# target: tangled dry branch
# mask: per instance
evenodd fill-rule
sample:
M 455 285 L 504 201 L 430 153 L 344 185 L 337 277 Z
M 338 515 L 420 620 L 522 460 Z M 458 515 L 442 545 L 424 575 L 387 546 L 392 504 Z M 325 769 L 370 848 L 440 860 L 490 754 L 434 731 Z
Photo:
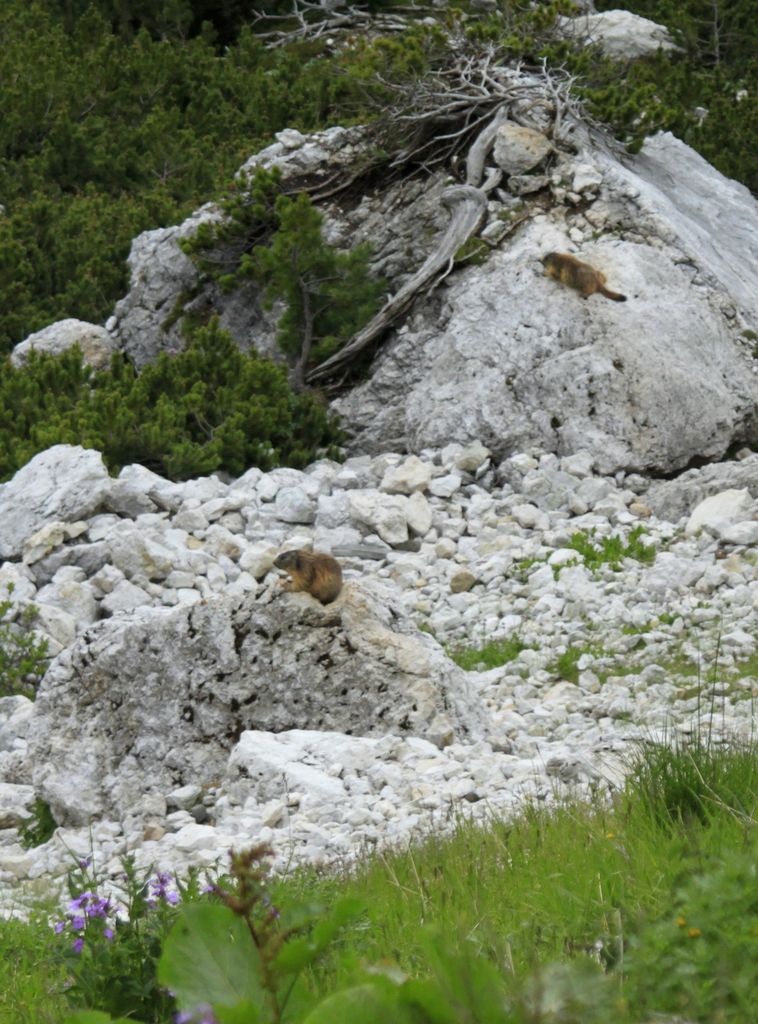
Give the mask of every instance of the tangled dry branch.
M 339 0 L 327 0 L 323 3 L 314 3 L 309 0 L 293 0 L 292 10 L 286 15 L 257 12 L 253 19 L 257 37 L 265 42 L 267 48 L 279 48 L 299 41 L 323 39 L 328 36 L 370 29 L 382 34 L 401 32 L 408 27 L 409 20 L 434 13 L 432 9 L 414 5 L 393 8 L 392 13 L 372 13 L 362 6 L 344 3 Z M 262 30 L 265 23 L 272 26 L 269 31 Z
M 384 150 L 394 153 L 390 167 L 411 163 L 433 168 L 447 165 L 464 150 L 468 151 L 467 181 L 472 170 L 472 162 L 481 161 L 481 153 L 489 141 L 480 135 L 482 127 L 497 113 L 500 121 L 507 119 L 543 132 L 558 145 L 567 145 L 572 131 L 586 119 L 571 91 L 575 78 L 560 70 L 548 72 L 545 66 L 527 69 L 521 64 L 506 66 L 498 62 L 497 48 L 475 54 L 457 53 L 452 47 L 444 64 L 412 82 L 382 82 L 388 96 L 395 96 L 395 102 L 388 103 L 373 128 Z M 474 153 L 474 141 L 479 143 L 480 154 Z

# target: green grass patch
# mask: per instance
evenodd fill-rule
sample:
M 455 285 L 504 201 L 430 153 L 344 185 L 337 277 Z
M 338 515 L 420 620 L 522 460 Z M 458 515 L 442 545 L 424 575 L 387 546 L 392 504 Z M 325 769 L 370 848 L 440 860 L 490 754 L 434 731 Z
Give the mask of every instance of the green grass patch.
M 465 671 L 486 670 L 502 666 L 516 659 L 521 652 L 529 646 L 516 637 L 491 641 L 480 647 L 452 647 L 447 650 L 448 656 Z
M 715 817 L 727 813 L 749 826 L 754 825 L 758 803 L 758 742 L 733 744 L 727 752 L 707 735 L 697 735 L 694 739 L 675 735 L 669 743 L 653 743 L 637 757 L 627 781 L 627 798 L 646 813 L 656 823 L 669 830 L 694 824 L 706 825 Z
M 571 683 L 577 684 L 580 672 L 578 662 L 586 654 L 595 659 L 612 657 L 612 654 L 597 644 L 586 644 L 584 645 L 570 645 L 565 652 L 557 657 L 555 661 L 548 665 L 548 671 Z M 621 674 L 621 670 L 613 669 L 614 674 Z
M 398 1001 L 403 1014 L 375 1019 L 440 1024 L 484 1020 L 497 1024 L 639 1024 L 661 1010 L 699 1024 L 745 1024 L 758 986 L 758 891 L 756 813 L 758 802 L 758 749 L 755 744 L 716 745 L 706 732 L 685 742 L 641 745 L 634 755 L 626 788 L 611 803 L 570 801 L 557 805 L 529 804 L 511 821 L 493 820 L 481 826 L 461 817 L 450 835 L 431 834 L 424 840 L 373 855 L 340 872 L 303 868 L 267 887 L 267 897 L 286 920 L 300 903 L 329 908 L 346 899 L 356 910 L 319 961 L 309 961 L 306 980 L 311 1002 L 330 996 L 333 1021 L 352 1019 L 336 1014 L 346 988 L 362 978 L 364 998 Z M 0 1022 L 55 1022 L 65 1020 L 66 962 L 55 957 L 56 939 L 45 923 L 0 922 Z M 416 989 L 441 1012 L 406 1017 L 405 1003 Z M 125 971 L 131 964 L 111 956 L 93 960 L 87 971 Z M 110 992 L 124 980 L 101 975 L 92 991 Z M 168 1024 L 170 1014 L 134 1014 L 135 1018 Z M 379 995 L 372 989 L 377 973 L 384 978 Z M 286 1018 L 300 1024 L 304 1018 L 296 1012 Z M 401 997 L 398 985 L 413 981 Z M 480 980 L 469 992 L 465 979 Z
M 645 563 L 652 563 L 655 559 L 655 548 L 644 543 L 641 539 L 647 531 L 641 526 L 636 526 L 631 530 L 625 543 L 622 537 L 618 535 L 600 538 L 598 542 L 595 541 L 595 529 L 588 531 L 578 531 L 572 535 L 566 546 L 578 552 L 588 569 L 594 571 L 606 564 L 614 571 L 621 571 L 624 558 L 629 558 Z
M 28 922 L 16 920 L 0 920 L 0 1024 L 56 1024 L 63 1020 L 70 1006 L 64 994 L 67 975 L 63 963 L 56 957 L 50 926 L 41 915 Z

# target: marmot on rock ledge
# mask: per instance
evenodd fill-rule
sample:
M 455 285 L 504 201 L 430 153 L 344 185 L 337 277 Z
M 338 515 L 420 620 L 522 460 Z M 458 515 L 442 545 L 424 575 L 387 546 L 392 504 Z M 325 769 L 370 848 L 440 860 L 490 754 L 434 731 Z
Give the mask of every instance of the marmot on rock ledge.
M 590 265 L 567 253 L 552 252 L 543 257 L 541 261 L 545 267 L 548 276 L 578 290 L 584 299 L 597 292 L 614 301 L 621 302 L 626 301 L 626 296 L 610 290 L 605 287 L 606 275 Z
M 305 549 L 296 549 L 283 552 L 274 560 L 274 566 L 287 572 L 291 578 L 284 588 L 292 592 L 307 592 L 323 604 L 329 603 L 335 600 L 342 588 L 342 572 L 339 563 L 330 555 L 318 552 L 311 552 Z

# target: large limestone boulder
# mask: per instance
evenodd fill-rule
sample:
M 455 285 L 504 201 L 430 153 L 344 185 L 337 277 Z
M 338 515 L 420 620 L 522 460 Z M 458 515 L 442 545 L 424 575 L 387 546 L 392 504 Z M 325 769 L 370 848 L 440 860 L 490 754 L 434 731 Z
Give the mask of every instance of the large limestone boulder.
M 57 356 L 76 345 L 81 349 L 83 362 L 98 370 L 108 369 L 112 355 L 118 349 L 115 340 L 105 328 L 73 318 L 69 318 L 55 323 L 31 335 L 15 346 L 10 356 L 12 365 L 19 367 L 27 362 L 32 351 Z
M 118 818 L 138 811 L 145 794 L 163 795 L 184 784 L 214 785 L 224 772 L 230 750 L 245 730 L 279 732 L 295 729 L 333 731 L 358 736 L 418 736 L 443 746 L 455 739 L 478 739 L 484 734 L 484 712 L 466 677 L 432 638 L 416 630 L 391 591 L 375 583 L 347 583 L 336 603 L 323 607 L 308 595 L 269 590 L 261 598 L 214 596 L 191 607 L 145 608 L 96 624 L 53 662 L 39 691 L 28 737 L 35 789 L 49 802 L 58 823 L 82 824 L 104 815 Z
M 448 278 L 443 310 L 431 300 L 380 349 L 369 379 L 335 403 L 346 427 L 354 433 L 354 450 L 378 452 L 393 447 L 414 451 L 478 439 L 498 457 L 537 448 L 564 455 L 581 449 L 589 452 L 602 474 L 622 468 L 671 473 L 696 459 L 717 459 L 736 441 L 758 442 L 758 381 L 749 330 L 758 322 L 758 205 L 744 186 L 724 178 L 691 149 L 667 134 L 647 142 L 640 156 L 623 165 L 612 155 L 587 148 L 574 159 L 563 159 L 553 187 L 555 206 L 548 214 L 538 212 L 481 264 Z M 612 302 L 598 293 L 587 298 L 545 276 L 540 257 L 553 250 L 573 252 L 606 274 L 609 288 L 626 294 L 627 302 Z M 576 209 L 580 194 L 587 206 L 581 215 Z
M 689 470 L 672 480 L 655 481 L 646 491 L 644 499 L 659 518 L 675 523 L 686 515 L 693 513 L 707 499 L 726 493 L 740 492 L 750 496 L 758 496 L 758 455 L 753 454 L 739 461 L 728 461 Z M 746 498 L 740 504 L 741 511 L 750 506 Z M 689 529 L 697 528 L 698 523 L 696 518 L 692 524 L 688 521 Z
M 0 559 L 18 559 L 23 551 L 25 541 L 44 526 L 55 521 L 71 523 L 88 518 L 102 506 L 110 490 L 111 481 L 100 453 L 73 445 L 56 445 L 33 457 L 0 491 Z
M 107 325 L 117 339 L 120 346 L 138 368 L 153 361 L 161 350 L 178 351 L 185 347 L 181 332 L 181 311 L 192 309 L 200 277 L 200 271 L 180 247 L 180 240 L 194 235 L 201 224 L 218 222 L 221 218 L 221 211 L 214 204 L 206 204 L 180 225 L 143 232 L 134 239 L 127 262 L 130 270 L 130 291 L 117 305 Z

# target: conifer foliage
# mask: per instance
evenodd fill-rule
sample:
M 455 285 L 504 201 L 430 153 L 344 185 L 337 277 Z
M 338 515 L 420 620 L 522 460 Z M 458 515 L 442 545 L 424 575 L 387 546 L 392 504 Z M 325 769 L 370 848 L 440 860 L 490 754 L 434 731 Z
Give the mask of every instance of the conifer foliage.
M 276 212 L 279 226 L 269 245 L 256 247 L 251 254 L 243 257 L 240 269 L 265 285 L 265 298 L 271 304 L 277 299 L 285 300 L 286 309 L 279 321 L 277 341 L 293 365 L 292 382 L 297 390 L 304 389 L 306 368 L 324 360 L 349 339 L 376 312 L 384 287 L 383 281 L 370 278 L 368 273 L 369 247 L 362 244 L 343 254 L 324 242 L 321 231 L 323 217 L 312 205 L 306 192 L 292 198 L 282 195 L 276 200 Z
M 80 352 L 74 348 L 59 358 L 33 354 L 28 367 L 16 369 L 7 364 L 0 380 L 0 479 L 8 478 L 36 453 L 56 443 L 75 443 L 101 450 L 111 472 L 134 461 L 172 479 L 184 479 L 221 470 L 238 475 L 253 464 L 267 470 L 282 464 L 303 467 L 320 454 L 333 454 L 341 433 L 314 395 L 295 395 L 289 387 L 285 369 L 266 359 L 241 353 L 226 332 L 215 321 L 189 331 L 187 350 L 176 355 L 163 354 L 139 374 L 122 356 L 115 356 L 110 370 L 96 375 L 82 365 Z

